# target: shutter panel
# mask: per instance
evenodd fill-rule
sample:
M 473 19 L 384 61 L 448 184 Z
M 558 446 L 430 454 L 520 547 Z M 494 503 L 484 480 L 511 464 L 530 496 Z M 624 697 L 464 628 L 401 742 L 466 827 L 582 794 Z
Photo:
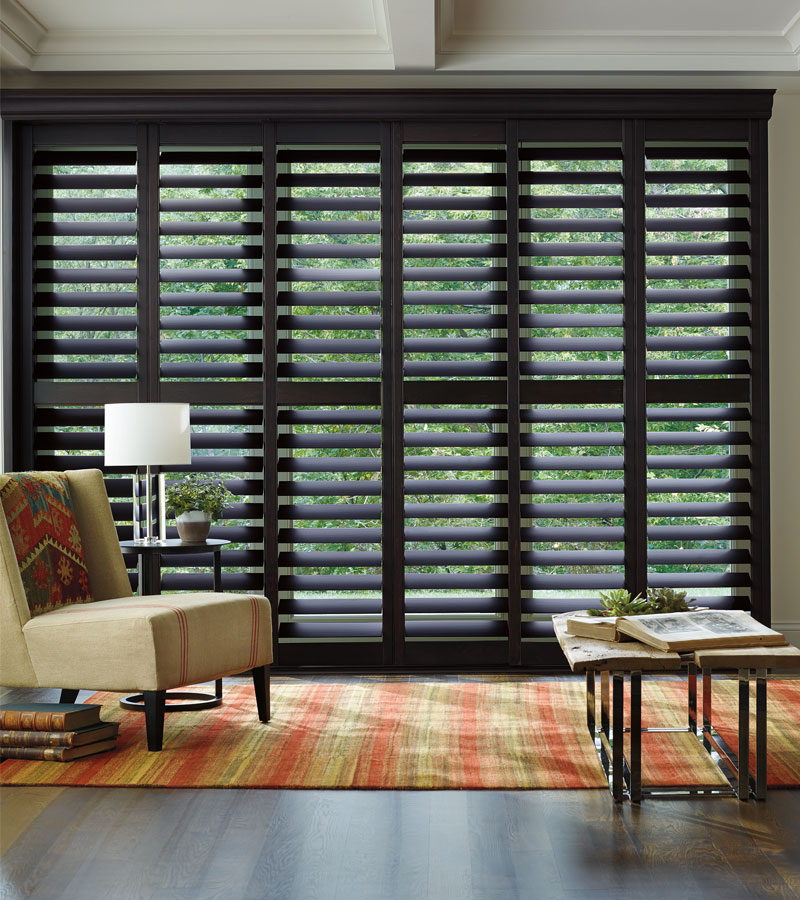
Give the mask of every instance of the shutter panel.
M 264 492 L 263 469 L 263 412 L 260 408 L 208 406 L 197 403 L 191 406 L 192 462 L 186 469 L 220 479 L 234 496 L 219 519 L 213 521 L 210 537 L 230 540 L 231 544 L 224 547 L 221 553 L 224 590 L 260 593 L 263 589 L 263 500 Z M 180 590 L 203 591 L 213 589 L 213 554 L 199 554 L 189 558 L 164 554 L 162 558 L 162 589 L 166 591 Z M 173 519 L 167 521 L 167 538 L 178 538 Z M 180 478 L 180 472 L 166 474 L 167 481 Z
M 751 339 L 750 318 L 750 239 L 749 155 L 745 146 L 652 143 L 646 147 L 647 369 L 649 381 L 669 382 L 685 402 L 648 405 L 648 581 L 651 585 L 679 587 L 705 605 L 726 607 L 750 605 L 750 417 L 747 406 L 730 404 L 731 392 L 749 380 Z M 693 386 L 703 380 L 709 403 L 693 403 Z
M 261 342 L 262 266 L 262 151 L 227 147 L 192 150 L 162 149 L 160 157 L 160 232 L 161 378 L 165 381 L 237 381 L 262 378 Z
M 160 371 L 163 399 L 168 398 L 172 383 L 199 383 L 197 392 L 175 396 L 192 399 L 192 470 L 222 480 L 235 499 L 213 525 L 209 536 L 233 542 L 222 550 L 223 581 L 225 590 L 263 591 L 263 411 L 243 404 L 239 385 L 263 378 L 262 330 L 263 256 L 263 214 L 262 151 L 260 147 L 217 146 L 182 148 L 164 144 L 160 152 L 159 193 Z M 164 590 L 211 590 L 213 583 L 212 556 L 183 557 L 166 555 L 162 559 L 162 586 Z M 228 386 L 229 405 L 209 405 L 210 392 Z M 168 520 L 168 537 L 178 537 L 173 520 Z M 181 472 L 168 472 L 167 480 L 179 478 Z
M 379 642 L 381 638 L 381 420 L 377 390 L 369 390 L 380 382 L 380 156 L 378 148 L 280 147 L 278 151 L 278 272 L 277 367 L 280 391 L 301 390 L 309 405 L 284 406 L 278 414 L 279 578 L 280 638 L 286 645 L 314 640 Z M 361 405 L 372 396 L 376 405 Z
M 136 379 L 137 203 L 136 152 L 134 148 L 84 149 L 37 148 L 34 157 L 34 277 L 35 381 L 132 381 Z
M 622 171 L 621 148 L 580 145 L 557 148 L 523 144 L 520 150 L 520 247 L 522 376 L 538 378 L 618 378 L 622 376 Z
M 521 369 L 524 405 L 521 413 L 523 638 L 539 638 L 551 633 L 551 614 L 596 605 L 598 591 L 624 586 L 625 577 L 623 498 L 624 482 L 621 392 L 623 338 L 622 153 L 620 145 L 571 144 L 553 147 L 526 143 L 520 149 L 520 189 Z M 547 403 L 546 398 L 568 388 L 575 402 Z M 593 383 L 591 397 L 574 382 Z
M 135 147 L 38 147 L 33 154 L 33 277 L 34 379 L 40 395 L 51 385 L 54 392 L 81 383 L 68 394 L 70 405 L 41 402 L 34 407 L 34 468 L 62 471 L 103 466 L 103 407 L 86 399 L 103 391 L 106 400 L 133 399 L 132 394 L 120 394 L 128 383 L 132 389 L 137 377 L 137 284 L 138 246 L 137 152 Z M 128 475 L 108 475 L 104 480 L 121 540 L 133 538 L 133 481 Z
M 426 380 L 430 403 L 406 404 L 404 420 L 405 517 L 405 629 L 407 641 L 468 639 L 507 640 L 506 518 L 507 510 L 505 409 L 470 403 L 476 382 L 506 378 L 505 327 L 506 323 L 505 152 L 501 147 L 484 145 L 451 147 L 414 145 L 403 148 L 404 376 L 407 382 Z M 456 405 L 441 402 L 447 383 L 467 401 Z

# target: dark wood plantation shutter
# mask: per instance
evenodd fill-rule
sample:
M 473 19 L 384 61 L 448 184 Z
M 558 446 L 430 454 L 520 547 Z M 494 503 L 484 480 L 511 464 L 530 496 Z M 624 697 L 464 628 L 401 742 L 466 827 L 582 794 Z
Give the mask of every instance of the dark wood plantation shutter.
M 380 661 L 382 627 L 381 570 L 381 416 L 377 398 L 380 381 L 380 270 L 381 242 L 380 153 L 377 146 L 333 147 L 279 145 L 277 156 L 277 376 L 285 397 L 295 400 L 278 412 L 279 632 L 289 654 L 300 653 L 309 640 L 370 646 L 357 648 L 358 660 Z
M 675 401 L 647 404 L 648 528 L 648 583 L 680 587 L 711 606 L 750 606 L 751 460 L 751 294 L 752 263 L 750 154 L 746 142 L 721 144 L 653 141 L 646 144 L 647 366 L 648 381 Z
M 404 416 L 405 520 L 405 630 L 408 656 L 426 653 L 412 642 L 452 640 L 503 641 L 497 649 L 498 661 L 506 660 L 507 621 L 506 526 L 507 513 L 505 404 L 477 403 L 486 385 L 506 380 L 506 329 L 506 205 L 505 150 L 500 145 L 407 146 L 403 152 L 403 344 L 407 402 Z
M 103 401 L 135 399 L 137 371 L 138 241 L 138 189 L 137 152 L 134 129 L 117 130 L 105 146 L 66 141 L 53 129 L 42 129 L 32 155 L 32 274 L 25 293 L 29 300 L 32 345 L 22 346 L 23 365 L 31 366 L 36 400 L 33 417 L 35 455 L 28 465 L 41 469 L 74 469 L 102 466 L 103 438 Z M 124 477 L 108 479 L 107 487 L 122 539 L 132 537 L 132 481 Z
M 263 409 L 244 403 L 243 388 L 263 380 L 262 330 L 263 258 L 263 171 L 261 146 L 162 145 L 159 157 L 159 361 L 161 396 L 185 399 L 192 403 L 192 470 L 221 479 L 236 498 L 212 527 L 211 536 L 233 541 L 221 554 L 226 588 L 259 591 L 263 589 Z M 165 556 L 162 561 L 162 583 L 165 590 L 212 589 L 211 558 L 200 555 L 187 568 L 185 558 Z M 167 535 L 178 537 L 171 524 Z M 168 479 L 180 477 L 180 472 L 167 474 Z
M 523 636 L 533 639 L 548 633 L 551 613 L 596 605 L 597 591 L 624 587 L 624 433 L 622 398 L 623 354 L 623 154 L 619 137 L 614 142 L 546 144 L 524 142 L 520 150 L 521 279 L 522 487 Z
M 768 622 L 765 128 L 769 98 L 760 94 L 651 96 L 597 95 L 597 110 L 570 94 L 498 97 L 496 108 L 463 97 L 461 118 L 433 94 L 389 95 L 363 119 L 331 118 L 330 96 L 319 119 L 301 94 L 291 112 L 268 96 L 257 109 L 244 94 L 217 120 L 190 122 L 164 114 L 126 123 L 15 124 L 12 141 L 19 220 L 14 242 L 14 316 L 8 344 L 19 373 L 13 390 L 16 469 L 102 466 L 103 403 L 181 400 L 192 404 L 192 469 L 222 478 L 236 498 L 211 532 L 232 542 L 222 555 L 225 589 L 267 592 L 275 610 L 277 663 L 284 666 L 493 667 L 548 666 L 561 662 L 549 623 L 552 613 L 596 605 L 599 590 L 675 587 L 713 607 L 742 607 Z M 164 557 L 164 590 L 209 589 L 210 559 Z M 133 536 L 132 472 L 106 472 L 120 538 Z

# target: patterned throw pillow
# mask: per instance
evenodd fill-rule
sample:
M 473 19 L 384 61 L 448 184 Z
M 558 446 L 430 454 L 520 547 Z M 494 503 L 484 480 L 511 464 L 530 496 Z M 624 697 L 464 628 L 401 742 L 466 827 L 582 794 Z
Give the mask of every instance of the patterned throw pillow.
M 0 474 L 0 499 L 8 524 L 31 614 L 35 616 L 69 604 L 91 602 L 88 573 L 66 476 L 56 471 Z

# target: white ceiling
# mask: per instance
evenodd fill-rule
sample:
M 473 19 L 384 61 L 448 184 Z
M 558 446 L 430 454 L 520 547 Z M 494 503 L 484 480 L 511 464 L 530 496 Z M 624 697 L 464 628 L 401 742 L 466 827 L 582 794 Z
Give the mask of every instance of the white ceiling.
M 0 47 L 4 69 L 18 73 L 163 72 L 470 73 L 649 73 L 800 74 L 800 0 L 672 0 L 667 4 L 639 0 L 381 0 L 124 0 L 0 0 Z

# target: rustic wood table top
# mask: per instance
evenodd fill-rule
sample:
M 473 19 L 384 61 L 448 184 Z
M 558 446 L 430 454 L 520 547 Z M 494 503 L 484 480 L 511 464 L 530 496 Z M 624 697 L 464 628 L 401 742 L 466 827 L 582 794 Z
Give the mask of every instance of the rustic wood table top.
M 657 650 L 637 641 L 612 642 L 592 639 L 567 633 L 566 620 L 576 612 L 553 615 L 553 623 L 556 637 L 574 673 L 582 673 L 588 670 L 633 671 L 675 671 L 681 668 L 682 657 L 678 653 Z M 800 649 L 790 645 L 778 646 L 703 649 L 694 651 L 693 659 L 699 668 L 723 669 L 758 668 L 795 670 L 800 668 Z

